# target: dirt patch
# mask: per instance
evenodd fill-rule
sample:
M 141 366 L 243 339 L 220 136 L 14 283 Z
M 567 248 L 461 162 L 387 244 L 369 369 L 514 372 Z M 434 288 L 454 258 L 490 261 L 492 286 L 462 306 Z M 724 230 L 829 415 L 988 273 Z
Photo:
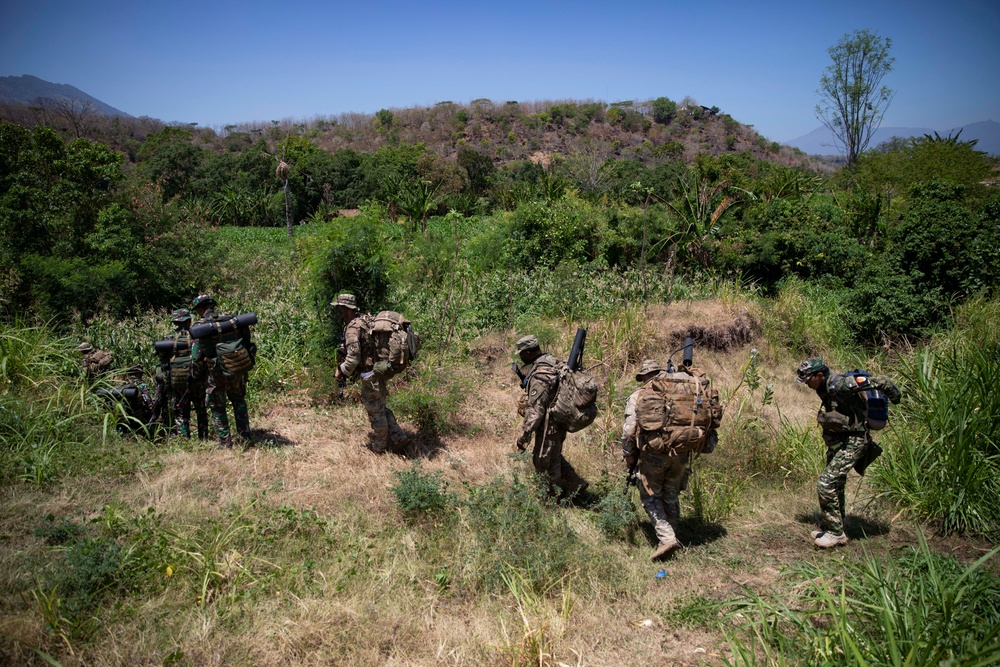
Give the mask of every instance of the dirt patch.
M 727 351 L 750 343 L 760 331 L 760 321 L 749 305 L 731 304 L 716 300 L 694 302 L 686 301 L 676 302 L 667 306 L 651 308 L 649 314 L 657 339 L 673 349 L 683 344 L 685 338 L 691 337 L 697 347 L 717 351 Z

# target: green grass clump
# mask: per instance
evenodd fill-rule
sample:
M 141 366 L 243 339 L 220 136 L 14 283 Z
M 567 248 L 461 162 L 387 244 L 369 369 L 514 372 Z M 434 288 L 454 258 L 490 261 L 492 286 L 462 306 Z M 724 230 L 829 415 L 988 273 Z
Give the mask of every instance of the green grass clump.
M 985 565 L 995 558 L 1000 548 L 994 549 L 971 565 L 962 565 L 952 557 L 932 553 L 922 536 L 918 547 L 909 548 L 896 559 L 886 560 L 868 552 L 858 563 L 837 563 L 835 570 L 803 562 L 792 569 L 788 588 L 775 593 L 759 594 L 749 591 L 739 598 L 716 606 L 723 614 L 722 628 L 733 654 L 727 665 L 797 665 L 801 664 L 890 666 L 919 665 L 995 665 L 1000 658 L 1000 580 L 985 570 Z
M 405 517 L 416 519 L 434 516 L 445 512 L 455 506 L 455 496 L 447 490 L 448 484 L 442 480 L 442 471 L 426 473 L 425 473 L 419 461 L 409 468 L 395 472 L 397 483 L 389 487 Z

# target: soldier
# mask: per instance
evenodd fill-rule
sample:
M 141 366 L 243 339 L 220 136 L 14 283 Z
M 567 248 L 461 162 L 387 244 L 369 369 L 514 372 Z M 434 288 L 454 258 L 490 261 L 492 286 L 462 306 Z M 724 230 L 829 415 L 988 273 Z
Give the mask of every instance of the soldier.
M 525 377 L 524 386 L 525 390 L 524 421 L 516 445 L 520 451 L 525 451 L 527 444 L 534 438 L 532 460 L 535 470 L 547 479 L 550 494 L 571 497 L 581 495 L 589 485 L 562 455 L 563 447 L 567 431 L 564 425 L 553 419 L 549 419 L 549 409 L 555 400 L 559 377 L 559 362 L 553 355 L 542 353 L 536 336 L 527 335 L 515 342 L 515 350 L 524 364 L 529 365 L 523 373 Z
M 247 371 L 228 375 L 224 371 L 216 350 L 217 344 L 234 341 L 242 336 L 238 330 L 217 338 L 213 336 L 194 340 L 191 345 L 191 375 L 189 381 L 194 383 L 194 388 L 203 382 L 214 427 L 219 439 L 219 448 L 231 448 L 233 444 L 227 412 L 227 403 L 232 402 L 236 432 L 247 441 L 252 437 L 247 404 L 245 399 L 247 378 Z M 210 295 L 202 294 L 194 299 L 191 306 L 199 315 L 199 324 L 218 319 L 232 318 L 229 314 L 215 312 L 216 303 Z M 252 344 L 248 340 L 243 342 L 252 356 Z M 247 332 L 242 338 L 250 337 Z M 194 397 L 197 406 L 198 397 Z
M 849 471 L 865 454 L 868 447 L 873 444 L 865 418 L 865 398 L 861 393 L 869 389 L 880 389 L 893 404 L 899 403 L 902 394 L 889 378 L 882 376 L 868 378 L 849 375 L 830 375 L 830 370 L 820 358 L 813 357 L 805 360 L 797 367 L 797 381 L 816 391 L 822 402 L 822 409 L 816 414 L 827 448 L 826 467 L 818 481 L 817 487 L 820 509 L 820 530 L 811 532 L 817 547 L 828 548 L 846 544 L 848 539 L 844 532 L 846 482 Z
M 383 453 L 388 450 L 400 453 L 404 451 L 409 441 L 405 433 L 399 426 L 391 409 L 386 406 L 386 400 L 389 394 L 386 381 L 392 370 L 387 361 L 378 361 L 371 335 L 372 319 L 371 315 L 359 312 L 354 294 L 341 294 L 331 304 L 345 323 L 344 337 L 345 343 L 344 360 L 338 365 L 334 376 L 339 380 L 361 378 L 361 400 L 370 422 L 369 445 L 375 453 Z
M 625 419 L 621 439 L 623 458 L 630 472 L 637 471 L 640 499 L 653 525 L 659 544 L 650 558 L 655 561 L 665 557 L 672 551 L 680 547 L 675 532 L 680 516 L 679 494 L 688 476 L 688 452 L 673 456 L 648 450 L 640 451 L 637 435 L 636 405 L 638 396 L 643 386 L 662 372 L 662 368 L 656 360 L 648 359 L 642 362 L 635 378 L 642 386 L 630 395 L 626 402 Z
M 197 417 L 197 426 L 198 438 L 203 440 L 208 438 L 208 420 L 204 380 L 194 380 L 191 375 L 191 347 L 192 341 L 189 330 L 192 322 L 191 313 L 186 309 L 177 309 L 172 314 L 172 322 L 176 328 L 175 333 L 170 337 L 178 344 L 169 365 L 170 403 L 178 435 L 187 438 L 191 438 L 190 427 L 191 407 L 194 406 Z
M 150 418 L 152 413 L 153 399 L 148 385 L 145 380 L 144 369 L 140 364 L 131 367 L 126 371 L 127 383 L 118 390 L 126 397 L 125 401 L 127 416 L 137 421 L 132 421 L 126 426 L 130 430 L 141 429 L 146 437 L 151 437 Z M 136 393 L 124 391 L 129 388 L 136 388 Z
M 88 342 L 84 342 L 79 345 L 78 349 L 82 356 L 82 365 L 85 378 L 90 381 L 109 372 L 113 363 L 112 355 L 104 350 L 96 349 Z

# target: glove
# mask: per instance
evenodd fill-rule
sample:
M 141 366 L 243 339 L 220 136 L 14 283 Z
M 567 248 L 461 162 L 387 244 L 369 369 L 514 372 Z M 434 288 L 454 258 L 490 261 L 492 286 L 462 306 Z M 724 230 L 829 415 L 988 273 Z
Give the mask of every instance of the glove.
M 381 376 L 389 375 L 392 371 L 392 365 L 387 361 L 379 361 L 374 364 L 373 371 L 376 375 Z
M 527 445 L 531 438 L 532 433 L 523 433 L 517 438 L 516 445 L 519 451 L 524 451 Z

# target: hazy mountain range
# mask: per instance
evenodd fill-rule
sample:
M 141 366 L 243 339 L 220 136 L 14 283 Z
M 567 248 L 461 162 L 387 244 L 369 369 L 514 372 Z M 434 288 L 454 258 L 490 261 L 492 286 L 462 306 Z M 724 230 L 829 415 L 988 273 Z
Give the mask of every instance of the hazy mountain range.
M 956 134 L 961 130 L 960 141 L 977 140 L 976 149 L 994 156 L 1000 156 L 1000 123 L 992 120 L 986 120 L 951 129 L 883 127 L 875 132 L 868 148 L 873 148 L 893 137 L 906 138 L 933 135 L 935 131 L 942 137 Z M 822 126 L 805 135 L 785 142 L 786 145 L 795 147 L 807 153 L 815 155 L 837 155 L 842 153 L 837 147 L 832 133 L 826 127 Z
M 36 102 L 39 98 L 76 100 L 82 102 L 89 102 L 98 113 L 110 116 L 128 116 L 130 115 L 97 99 L 71 85 L 52 83 L 30 75 L 0 77 L 0 102 L 11 102 L 30 105 Z

